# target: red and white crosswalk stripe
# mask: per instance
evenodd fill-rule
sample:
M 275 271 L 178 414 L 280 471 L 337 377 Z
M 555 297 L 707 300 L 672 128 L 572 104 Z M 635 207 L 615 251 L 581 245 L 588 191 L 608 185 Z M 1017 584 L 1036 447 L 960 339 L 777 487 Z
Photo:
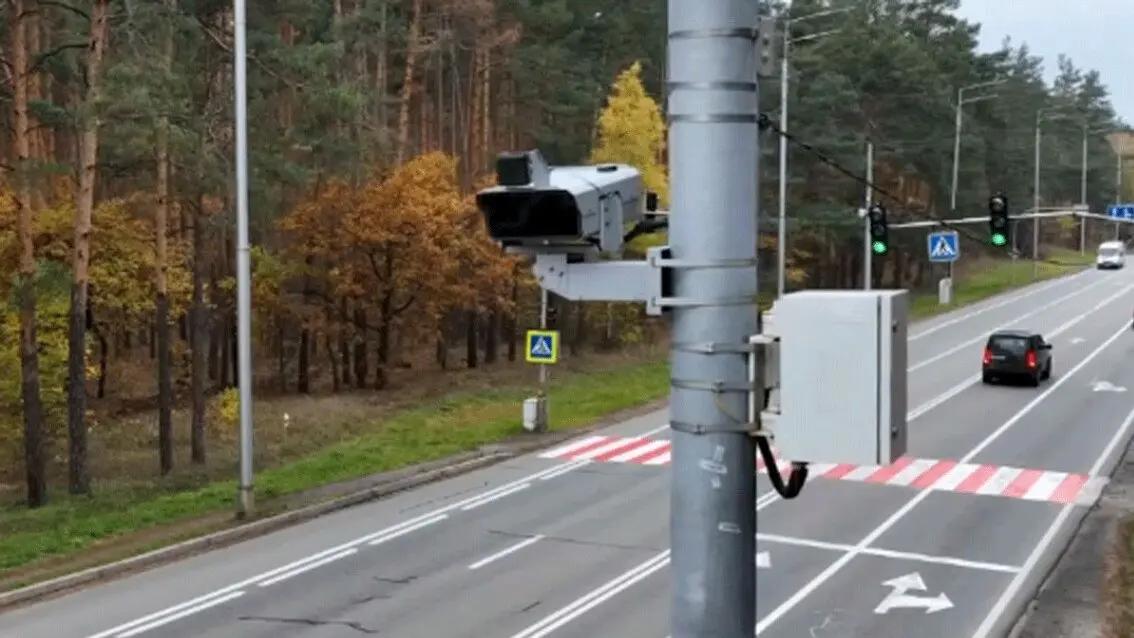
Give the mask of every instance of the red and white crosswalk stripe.
M 889 466 L 877 466 L 838 464 L 809 464 L 810 477 L 928 490 L 947 491 L 968 494 L 1000 496 L 1025 500 L 1061 503 L 1093 503 L 1107 479 L 1072 473 L 955 462 L 950 460 L 903 458 Z M 661 466 L 671 462 L 670 441 L 661 439 L 608 437 L 596 435 L 570 442 L 539 455 L 544 458 Z M 777 457 L 779 471 L 786 476 L 791 470 L 791 462 Z M 757 470 L 763 474 L 767 470 L 762 458 L 757 457 Z

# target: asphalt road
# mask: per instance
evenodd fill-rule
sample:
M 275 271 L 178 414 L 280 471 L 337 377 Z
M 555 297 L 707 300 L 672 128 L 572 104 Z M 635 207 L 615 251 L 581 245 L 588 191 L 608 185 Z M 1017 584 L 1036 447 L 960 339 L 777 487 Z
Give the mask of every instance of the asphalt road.
M 1134 271 L 1090 272 L 1035 286 L 910 328 L 910 452 L 892 468 L 816 467 L 801 498 L 785 502 L 774 497 L 764 476 L 759 478 L 758 636 L 939 638 L 1003 636 L 1063 547 L 1134 429 L 1134 368 L 1125 363 L 1134 355 Z M 332 515 L 264 537 L 0 615 L 0 637 L 25 638 L 167 636 L 173 637 L 326 638 L 366 635 L 399 637 L 574 637 L 665 638 L 669 631 L 668 510 L 669 474 L 664 412 L 632 420 L 559 450 L 533 455 Z M 1054 377 L 1039 388 L 986 386 L 979 382 L 979 359 L 985 336 L 1000 327 L 1035 328 L 1054 342 Z

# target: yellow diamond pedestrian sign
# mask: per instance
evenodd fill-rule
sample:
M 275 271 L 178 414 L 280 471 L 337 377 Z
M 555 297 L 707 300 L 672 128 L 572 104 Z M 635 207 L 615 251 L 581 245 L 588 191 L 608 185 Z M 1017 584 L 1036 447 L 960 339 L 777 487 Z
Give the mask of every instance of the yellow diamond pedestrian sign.
M 559 346 L 559 331 L 546 331 L 532 330 L 527 332 L 526 339 L 526 361 L 530 363 L 545 364 L 554 364 L 558 362 Z

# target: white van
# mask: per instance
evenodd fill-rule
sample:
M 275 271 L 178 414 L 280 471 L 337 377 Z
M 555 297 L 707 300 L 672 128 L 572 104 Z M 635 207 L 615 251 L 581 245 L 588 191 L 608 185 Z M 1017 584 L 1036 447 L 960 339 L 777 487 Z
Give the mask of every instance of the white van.
M 1124 267 L 1125 259 L 1125 243 L 1121 241 L 1110 241 L 1100 244 L 1096 261 L 1098 269 L 1118 269 Z

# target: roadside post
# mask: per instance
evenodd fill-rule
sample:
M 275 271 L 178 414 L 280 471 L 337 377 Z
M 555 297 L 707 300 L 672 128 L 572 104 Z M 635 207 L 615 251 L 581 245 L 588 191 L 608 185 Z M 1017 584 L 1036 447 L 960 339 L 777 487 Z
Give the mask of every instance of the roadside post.
M 558 362 L 560 340 L 558 331 L 547 330 L 548 304 L 548 292 L 544 287 L 541 291 L 540 330 L 528 330 L 525 339 L 525 361 L 539 366 L 539 389 L 536 395 L 525 400 L 523 407 L 523 425 L 526 430 L 532 432 L 542 432 L 547 430 L 548 424 L 547 393 L 548 367 Z
M 948 305 L 952 303 L 953 293 L 953 265 L 959 257 L 959 234 L 955 231 L 930 232 L 927 237 L 928 260 L 933 263 L 945 263 L 949 265 L 950 275 L 938 281 L 939 305 Z

